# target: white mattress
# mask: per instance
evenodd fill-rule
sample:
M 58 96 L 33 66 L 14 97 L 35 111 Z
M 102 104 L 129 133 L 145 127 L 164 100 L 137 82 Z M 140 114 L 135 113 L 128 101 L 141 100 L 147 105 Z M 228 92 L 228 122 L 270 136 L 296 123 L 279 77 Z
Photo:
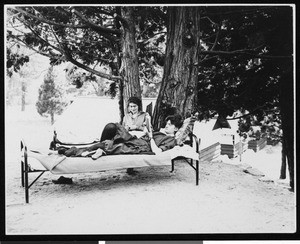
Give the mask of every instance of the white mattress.
M 181 156 L 192 158 L 198 161 L 199 155 L 194 149 L 187 145 L 186 145 L 182 147 L 177 146 L 170 150 L 161 153 L 157 155 L 147 155 L 143 154 L 135 155 L 114 155 L 102 156 L 95 160 L 89 157 L 67 157 L 63 155 L 59 155 L 52 151 L 45 151 L 45 152 L 34 150 L 36 151 L 28 151 L 28 155 L 29 157 L 28 162 L 31 166 L 31 167 L 36 169 L 36 167 L 31 164 L 31 160 L 37 160 L 41 163 L 43 167 L 49 171 L 54 174 L 61 174 L 84 173 L 102 171 L 110 170 L 115 169 L 132 168 L 141 167 L 156 166 L 171 165 L 171 159 Z

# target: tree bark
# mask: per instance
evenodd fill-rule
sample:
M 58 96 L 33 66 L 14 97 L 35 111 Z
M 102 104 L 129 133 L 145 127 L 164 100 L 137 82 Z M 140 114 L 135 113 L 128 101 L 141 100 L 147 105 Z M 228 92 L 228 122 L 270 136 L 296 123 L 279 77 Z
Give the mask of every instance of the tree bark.
M 168 108 L 175 107 L 178 113 L 185 117 L 193 111 L 194 104 L 196 97 L 198 74 L 198 57 L 200 49 L 200 17 L 199 8 L 187 7 L 170 7 L 168 11 L 169 19 L 168 28 L 167 45 L 164 67 L 164 73 L 161 86 L 154 111 L 152 123 L 155 129 L 157 129 L 163 125 L 165 118 L 168 114 Z
M 282 158 L 281 158 L 282 160 L 280 172 L 280 177 L 278 178 L 282 179 L 286 179 L 286 169 L 287 165 L 286 161 L 285 144 L 284 140 L 282 140 Z
M 141 98 L 141 89 L 139 79 L 139 72 L 137 52 L 137 48 L 135 35 L 136 35 L 134 19 L 133 11 L 133 7 L 123 7 L 121 11 L 122 15 L 127 21 L 127 25 L 123 23 L 122 48 L 122 62 L 120 70 L 120 73 L 123 78 L 123 98 L 125 105 L 129 97 L 134 96 Z
M 283 144 L 287 159 L 290 181 L 290 186 L 293 191 L 294 189 L 294 130 L 295 126 L 294 121 L 294 95 L 293 76 L 293 72 L 291 71 L 285 73 L 280 81 L 281 88 L 280 91 L 280 109 L 282 122 L 283 138 Z
M 118 100 L 120 119 L 120 123 L 123 123 L 123 119 L 125 114 L 124 111 L 124 103 L 123 80 L 119 80 L 119 84 L 118 88 L 119 88 Z M 122 58 L 120 54 L 121 54 L 120 45 L 117 45 L 116 50 L 116 63 L 112 64 L 118 68 L 112 70 L 114 70 L 116 73 L 119 77 L 120 75 L 120 70 L 122 63 Z M 121 29 L 122 28 L 121 23 L 117 20 L 115 20 L 116 25 L 117 29 Z M 116 13 L 121 16 L 122 14 L 121 7 L 116 7 Z

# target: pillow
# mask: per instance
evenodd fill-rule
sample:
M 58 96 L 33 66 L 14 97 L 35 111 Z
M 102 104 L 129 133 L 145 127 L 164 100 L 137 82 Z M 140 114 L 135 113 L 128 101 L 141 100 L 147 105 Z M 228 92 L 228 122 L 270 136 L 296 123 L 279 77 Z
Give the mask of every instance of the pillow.
M 175 137 L 176 142 L 178 145 L 183 144 L 183 143 L 187 138 L 189 134 L 193 131 L 194 124 L 196 120 L 196 116 L 192 116 L 184 120 L 183 124 L 180 129 L 176 132 Z

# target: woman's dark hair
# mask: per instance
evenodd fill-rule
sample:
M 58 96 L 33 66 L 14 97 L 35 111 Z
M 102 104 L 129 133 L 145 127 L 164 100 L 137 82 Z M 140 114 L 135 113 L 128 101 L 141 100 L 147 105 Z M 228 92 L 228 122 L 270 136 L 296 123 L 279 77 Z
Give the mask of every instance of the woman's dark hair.
M 112 140 L 116 134 L 117 132 L 117 127 L 115 123 L 108 123 L 104 128 L 102 132 L 101 138 L 100 140 L 101 142 L 105 140 Z
M 138 105 L 138 110 L 141 111 L 142 111 L 142 103 L 141 99 L 140 99 L 137 97 L 130 97 L 128 100 L 127 108 L 129 105 L 129 103 L 133 103 L 137 105 Z
M 166 121 L 170 120 L 171 124 L 174 124 L 176 128 L 177 126 L 178 130 L 182 125 L 183 123 L 182 116 L 178 114 L 173 115 L 167 116 L 165 121 L 168 122 Z

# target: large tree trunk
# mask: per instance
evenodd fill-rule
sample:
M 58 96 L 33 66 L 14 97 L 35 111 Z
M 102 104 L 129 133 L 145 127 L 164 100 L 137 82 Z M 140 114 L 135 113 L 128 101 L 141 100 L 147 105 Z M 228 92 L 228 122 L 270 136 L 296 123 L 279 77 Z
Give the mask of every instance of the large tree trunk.
M 196 91 L 198 72 L 198 59 L 200 47 L 200 17 L 199 8 L 191 7 L 170 7 L 168 11 L 169 17 L 167 42 L 167 46 L 164 66 L 164 73 L 161 86 L 156 104 L 155 106 L 152 123 L 155 129 L 159 128 L 164 122 L 165 117 L 168 115 L 168 111 L 171 106 L 177 108 L 177 113 L 181 114 L 184 117 L 193 111 L 194 102 L 196 98 Z
M 283 134 L 282 142 L 284 149 L 284 153 L 286 154 L 286 158 L 282 157 L 283 161 L 282 164 L 284 164 L 284 160 L 287 160 L 288 169 L 289 173 L 290 183 L 291 190 L 294 190 L 294 176 L 295 178 L 294 169 L 294 165 L 295 139 L 294 134 L 295 124 L 294 103 L 296 99 L 294 93 L 295 89 L 294 84 L 294 61 L 291 57 L 291 59 L 286 60 L 282 60 L 282 62 L 278 62 L 279 66 L 283 73 L 280 79 L 280 97 L 279 97 L 282 128 Z M 284 26 L 282 30 L 286 37 L 288 41 L 286 41 L 279 47 L 278 53 L 282 55 L 289 55 L 293 57 L 295 54 L 293 39 L 294 32 L 293 29 L 293 15 L 292 8 L 288 8 L 286 14 L 283 16 L 281 16 L 281 20 L 282 26 Z
M 139 79 L 139 72 L 137 52 L 137 48 L 135 34 L 136 36 L 134 19 L 133 12 L 133 7 L 123 7 L 121 13 L 122 11 L 122 17 L 127 20 L 127 25 L 123 24 L 122 48 L 122 60 L 121 69 L 120 73 L 124 78 L 123 84 L 121 84 L 123 91 L 123 99 L 126 104 L 129 97 L 134 96 L 141 98 L 141 89 Z
M 286 179 L 286 170 L 287 166 L 286 159 L 286 155 L 285 150 L 286 152 L 285 146 L 285 142 L 286 141 L 282 140 L 282 149 L 281 153 L 282 155 L 281 160 L 282 160 L 280 172 L 280 177 L 278 178 L 282 179 Z
M 293 75 L 293 71 L 289 72 L 286 72 L 280 81 L 281 86 L 280 101 L 280 108 L 282 121 L 283 139 L 283 143 L 284 149 L 287 159 L 290 181 L 290 186 L 293 191 L 294 189 L 294 131 L 295 127 L 294 120 L 294 98 Z

